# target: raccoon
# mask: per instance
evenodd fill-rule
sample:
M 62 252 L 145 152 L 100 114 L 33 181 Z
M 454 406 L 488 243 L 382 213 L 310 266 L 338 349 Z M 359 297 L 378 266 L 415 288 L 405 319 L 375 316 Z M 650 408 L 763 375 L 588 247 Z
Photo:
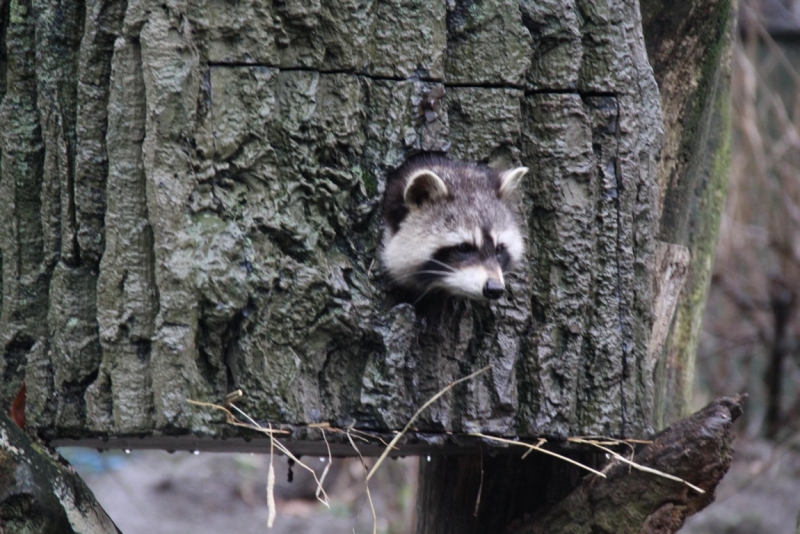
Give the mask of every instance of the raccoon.
M 452 161 L 443 157 L 423 156 L 408 161 L 388 177 L 383 203 L 384 229 L 381 257 L 382 266 L 392 285 L 418 302 L 429 294 L 443 293 L 475 300 L 499 299 L 506 291 L 504 275 L 518 265 L 524 254 L 524 245 L 512 201 L 521 178 L 529 170 L 524 167 L 501 171 L 469 163 Z

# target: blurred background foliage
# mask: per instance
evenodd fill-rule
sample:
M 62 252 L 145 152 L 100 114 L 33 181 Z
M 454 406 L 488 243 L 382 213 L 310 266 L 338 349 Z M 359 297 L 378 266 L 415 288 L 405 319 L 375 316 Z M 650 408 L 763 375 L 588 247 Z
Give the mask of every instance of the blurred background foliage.
M 800 0 L 739 0 L 739 27 L 733 53 L 732 114 L 733 137 L 730 185 L 718 239 L 714 268 L 696 361 L 695 409 L 717 396 L 746 391 L 750 395 L 740 422 L 733 466 L 719 486 L 715 503 L 688 520 L 681 534 L 800 533 L 800 309 L 800 101 Z
M 800 0 L 747 0 L 740 3 L 739 32 L 734 48 L 732 94 L 733 149 L 729 192 L 720 230 L 715 262 L 697 361 L 696 405 L 701 406 L 712 397 L 744 391 L 750 394 L 743 425 L 748 436 L 774 438 L 796 433 L 800 428 L 800 344 L 800 255 Z

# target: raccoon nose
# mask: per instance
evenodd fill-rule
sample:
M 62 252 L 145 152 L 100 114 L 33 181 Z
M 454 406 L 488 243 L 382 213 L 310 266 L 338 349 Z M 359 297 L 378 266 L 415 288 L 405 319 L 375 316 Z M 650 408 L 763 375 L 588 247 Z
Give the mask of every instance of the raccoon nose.
M 504 284 L 499 281 L 490 279 L 486 283 L 483 289 L 483 295 L 488 299 L 498 299 L 504 294 L 505 290 Z

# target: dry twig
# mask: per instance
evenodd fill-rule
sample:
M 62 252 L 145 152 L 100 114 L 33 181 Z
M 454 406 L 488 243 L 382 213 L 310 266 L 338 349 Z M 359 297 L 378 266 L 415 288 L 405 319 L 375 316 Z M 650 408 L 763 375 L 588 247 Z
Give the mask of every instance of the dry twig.
M 571 438 L 570 441 L 576 443 L 587 444 L 598 448 L 611 455 L 619 461 L 627 464 L 636 469 L 658 476 L 682 483 L 699 493 L 704 494 L 704 490 L 680 478 L 661 471 L 644 466 L 627 459 L 616 452 L 592 440 L 585 440 L 578 438 Z
M 234 405 L 230 404 L 231 408 L 233 408 L 251 423 L 244 423 L 236 419 L 234 415 L 224 407 L 214 404 L 186 399 L 191 404 L 215 408 L 220 410 L 228 414 L 228 423 L 237 426 L 247 428 L 269 435 L 272 439 L 272 444 L 282 453 L 295 462 L 295 464 L 311 473 L 317 485 L 318 491 L 318 500 L 327 507 L 330 508 L 330 504 L 328 496 L 323 487 L 314 469 L 313 469 L 301 461 L 287 448 L 275 438 L 274 440 L 274 434 L 285 434 L 289 432 L 269 428 L 265 428 L 261 426 L 247 414 Z
M 596 475 L 604 478 L 607 476 L 601 472 L 594 469 L 569 458 L 548 450 L 541 448 L 541 446 L 547 441 L 544 439 L 540 439 L 536 445 L 488 435 L 480 433 L 468 433 L 467 435 L 478 437 L 489 440 L 503 443 L 525 447 L 532 451 L 536 451 L 555 457 L 589 471 Z
M 369 487 L 369 479 L 368 475 L 365 479 L 365 489 L 367 498 L 369 503 L 373 518 L 373 534 L 377 534 L 377 515 L 371 495 Z M 368 472 L 367 466 L 360 451 L 356 446 L 348 429 L 346 433 L 351 445 L 358 455 L 365 472 Z
M 276 515 L 276 509 L 274 495 L 275 476 L 273 459 L 274 457 L 274 438 L 270 432 L 270 459 L 268 471 L 268 477 L 266 490 L 267 494 L 268 520 L 268 527 L 270 530 L 273 526 Z M 269 428 L 271 431 L 271 423 Z
M 411 426 L 421 413 L 448 391 L 457 385 L 473 378 L 492 368 L 490 364 L 471 374 L 455 381 L 451 383 L 441 390 L 427 401 L 411 418 L 405 426 L 402 431 L 395 435 L 395 436 L 386 448 L 370 471 L 367 476 L 367 481 L 371 478 L 386 457 L 405 433 L 409 430 Z

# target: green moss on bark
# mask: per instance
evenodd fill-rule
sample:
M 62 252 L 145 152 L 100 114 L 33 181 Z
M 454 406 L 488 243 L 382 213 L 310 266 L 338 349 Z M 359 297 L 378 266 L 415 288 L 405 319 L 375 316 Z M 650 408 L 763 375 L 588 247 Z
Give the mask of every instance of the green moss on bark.
M 691 409 L 691 392 L 695 357 L 701 320 L 713 263 L 714 248 L 727 187 L 730 153 L 730 60 L 735 4 L 726 0 L 704 4 L 688 0 L 668 7 L 659 2 L 643 1 L 644 26 L 650 59 L 661 87 L 665 115 L 666 139 L 659 175 L 661 206 L 660 240 L 688 246 L 691 256 L 690 267 L 663 356 L 656 369 L 657 396 L 654 425 L 659 428 L 687 414 Z M 676 49 L 675 38 L 678 33 L 698 42 L 694 49 Z M 691 80 L 696 89 L 687 97 L 674 82 L 677 77 Z

